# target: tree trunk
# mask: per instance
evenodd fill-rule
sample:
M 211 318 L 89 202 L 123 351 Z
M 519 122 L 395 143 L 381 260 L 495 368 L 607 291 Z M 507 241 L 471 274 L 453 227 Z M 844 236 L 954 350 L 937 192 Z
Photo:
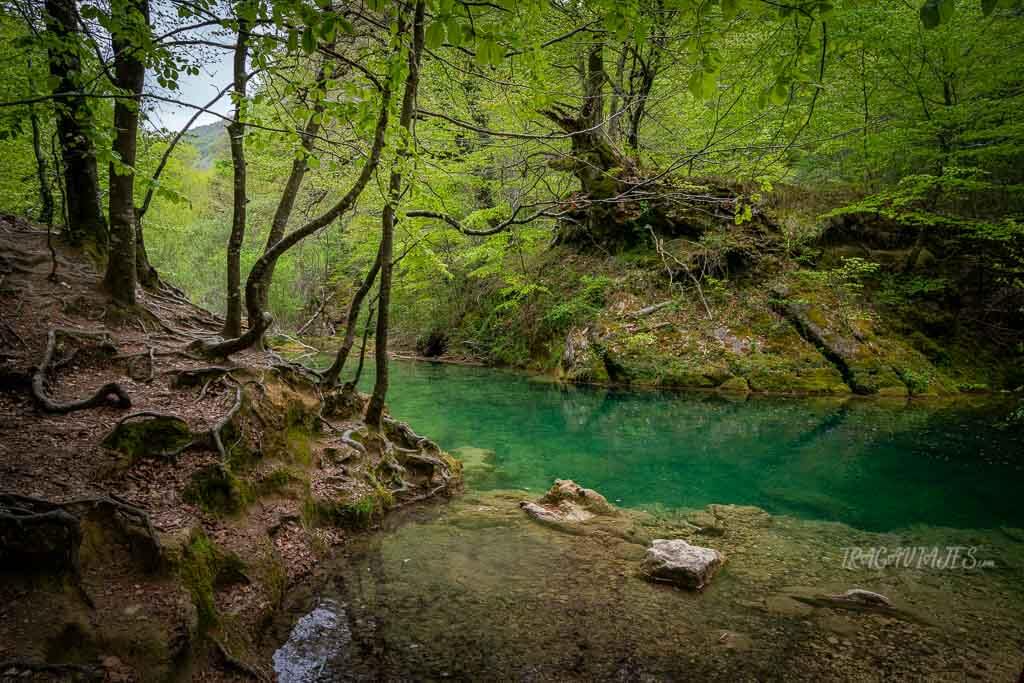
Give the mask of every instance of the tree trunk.
M 391 103 L 391 92 L 389 84 L 386 80 L 382 88 L 380 107 L 373 140 L 369 154 L 358 177 L 345 195 L 340 199 L 327 211 L 281 238 L 254 263 L 247 279 L 246 288 L 246 305 L 248 310 L 260 312 L 257 320 L 264 320 L 270 315 L 260 310 L 258 293 L 266 273 L 284 253 L 307 237 L 314 234 L 325 227 L 352 208 L 378 167 L 382 150 L 385 142 Z M 228 347 L 233 348 L 237 345 L 224 343 Z
M 139 284 L 145 288 L 150 290 L 154 290 L 158 288 L 160 284 L 159 274 L 149 261 L 144 239 L 142 223 L 142 217 L 136 213 L 135 220 L 135 244 L 136 248 L 135 253 L 136 276 Z
M 382 427 L 384 404 L 389 385 L 387 344 L 388 340 L 389 310 L 393 264 L 392 260 L 395 211 L 402 185 L 401 167 L 397 162 L 391 171 L 386 201 L 382 214 L 382 237 L 379 256 L 380 266 L 377 325 L 375 339 L 375 357 L 376 379 L 366 414 L 366 423 L 378 429 Z M 413 23 L 413 39 L 408 58 L 408 70 L 400 117 L 400 127 L 408 134 L 403 137 L 406 141 L 411 140 L 411 127 L 419 81 L 419 69 L 424 40 L 424 22 L 425 0 L 417 0 Z M 403 149 L 398 152 L 402 157 L 409 153 Z
M 332 387 L 337 384 L 340 375 L 343 370 L 355 341 L 357 321 L 362 303 L 375 281 L 381 266 L 382 251 L 379 247 L 375 261 L 369 270 L 362 283 L 354 295 L 349 307 L 346 320 L 346 329 L 343 342 L 336 355 L 335 360 L 323 375 L 322 384 L 327 387 Z
M 557 105 L 540 112 L 573 136 L 570 156 L 552 162 L 552 167 L 572 172 L 580 182 L 582 199 L 585 206 L 574 218 L 574 224 L 564 224 L 558 239 L 563 242 L 614 242 L 622 238 L 619 222 L 615 217 L 617 197 L 622 194 L 624 187 L 619 175 L 632 167 L 631 162 L 617 153 L 608 140 L 604 120 L 604 85 L 603 44 L 599 43 L 591 47 L 587 55 L 583 72 L 583 97 L 579 111 L 574 111 L 563 105 Z
M 245 103 L 247 78 L 246 67 L 249 34 L 247 21 L 238 16 L 239 28 L 233 62 L 235 109 L 232 120 L 227 128 L 229 136 L 233 170 L 233 206 L 232 227 L 227 247 L 227 288 L 225 322 L 222 333 L 228 339 L 241 336 L 241 252 L 246 226 L 246 164 L 244 150 L 245 127 L 242 121 Z M 250 325 L 257 319 L 251 316 Z
M 133 305 L 135 301 L 136 277 L 136 229 L 134 195 L 134 168 L 136 160 L 139 112 L 146 68 L 139 57 L 139 41 L 131 39 L 149 28 L 149 11 L 148 0 L 120 0 L 112 4 L 112 13 L 120 14 L 121 30 L 112 33 L 115 86 L 130 95 L 130 99 L 118 98 L 114 106 L 114 150 L 120 158 L 120 165 L 113 161 L 110 165 L 109 184 L 110 243 L 104 285 L 115 301 L 123 305 Z
M 77 246 L 89 245 L 100 253 L 105 252 L 107 247 L 107 227 L 101 207 L 96 157 L 90 133 L 91 115 L 85 97 L 78 95 L 62 95 L 55 98 L 56 125 L 61 151 L 66 201 L 67 224 L 64 231 L 67 242 Z M 75 0 L 46 0 L 45 5 L 47 31 L 55 38 L 48 49 L 49 70 L 52 77 L 57 79 L 56 93 L 71 93 L 79 91 L 81 85 L 75 81 L 82 72 L 78 36 L 79 17 Z
M 32 131 L 32 138 L 33 150 L 36 161 L 37 177 L 39 185 L 40 205 L 39 221 L 49 226 L 53 224 L 54 200 L 50 183 L 47 158 L 42 148 L 39 118 L 33 107 L 30 111 L 30 119 Z
M 295 159 L 274 215 L 264 252 L 271 249 L 275 243 L 283 237 L 308 165 L 305 156 L 313 150 L 314 141 L 320 130 L 320 121 L 325 108 L 323 97 L 319 97 L 315 103 L 313 111 L 301 132 L 303 157 Z M 272 280 L 276 264 L 271 264 L 258 285 L 257 295 L 258 311 L 247 307 L 247 316 L 258 317 L 267 306 L 269 284 Z M 317 74 L 317 89 L 323 89 L 327 76 L 327 63 L 325 59 L 321 64 Z

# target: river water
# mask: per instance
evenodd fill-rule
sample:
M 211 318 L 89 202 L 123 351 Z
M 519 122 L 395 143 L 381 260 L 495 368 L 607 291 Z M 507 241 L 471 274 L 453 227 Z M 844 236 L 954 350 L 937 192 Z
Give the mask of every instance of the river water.
M 1008 422 L 1011 405 L 987 402 L 946 404 L 858 400 L 756 399 L 567 387 L 517 373 L 450 365 L 394 362 L 390 411 L 467 462 L 467 493 L 449 503 L 390 516 L 383 531 L 357 539 L 325 564 L 321 573 L 290 596 L 285 614 L 270 631 L 280 681 L 381 680 L 892 680 L 949 673 L 950 679 L 1011 680 L 1021 669 L 1019 625 L 1024 618 L 1024 460 L 1022 431 Z M 570 535 L 534 524 L 518 509 L 518 500 L 537 497 L 557 478 L 569 478 L 599 491 L 624 510 L 624 522 L 637 539 L 677 536 L 724 551 L 726 570 L 700 595 L 649 583 L 637 575 L 644 542 L 603 535 Z M 976 547 L 987 568 L 926 566 L 874 568 L 844 566 L 849 547 Z M 896 616 L 813 609 L 793 596 L 841 593 L 854 586 L 884 593 L 902 610 Z M 711 503 L 756 506 L 772 514 L 771 521 L 724 512 L 722 535 L 694 536 L 684 517 Z
M 509 489 L 546 490 L 555 478 L 568 478 L 595 489 L 620 506 L 644 508 L 698 508 L 713 502 L 756 505 L 774 514 L 843 522 L 861 529 L 884 531 L 920 524 L 962 527 L 1024 526 L 1024 509 L 1018 497 L 1024 490 L 1024 431 L 1003 426 L 1009 406 L 991 403 L 945 405 L 867 400 L 753 398 L 738 400 L 711 394 L 639 392 L 561 385 L 516 372 L 442 364 L 394 362 L 389 403 L 392 413 L 451 452 L 467 446 L 491 451 L 488 471 L 470 470 L 470 486 L 476 490 Z

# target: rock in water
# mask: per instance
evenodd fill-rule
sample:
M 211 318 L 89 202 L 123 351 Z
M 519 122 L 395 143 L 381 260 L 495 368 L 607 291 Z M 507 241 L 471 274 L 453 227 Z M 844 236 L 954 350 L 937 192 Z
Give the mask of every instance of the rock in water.
M 704 588 L 725 561 L 724 555 L 717 550 L 692 545 L 681 539 L 670 540 L 658 539 L 653 541 L 643 561 L 642 569 L 646 577 L 655 581 L 668 582 L 688 589 L 699 590 Z
M 586 522 L 596 516 L 615 516 L 616 510 L 599 492 L 582 487 L 570 480 L 557 480 L 548 492 L 536 502 L 522 501 L 520 505 L 530 516 L 543 523 L 553 524 Z

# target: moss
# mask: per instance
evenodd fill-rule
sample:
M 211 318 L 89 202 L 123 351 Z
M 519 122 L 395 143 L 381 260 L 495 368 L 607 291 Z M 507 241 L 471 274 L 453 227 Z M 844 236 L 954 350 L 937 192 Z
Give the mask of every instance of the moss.
M 268 600 L 275 609 L 281 606 L 284 600 L 288 586 L 288 578 L 287 569 L 283 561 L 271 545 L 264 557 L 253 569 L 256 574 Z
M 272 470 L 261 477 L 254 487 L 255 494 L 259 496 L 282 493 L 287 489 L 294 484 L 305 484 L 306 482 L 302 477 L 286 467 L 277 467 Z
M 311 432 L 315 431 L 317 426 L 317 412 L 301 400 L 293 398 L 288 400 L 285 407 L 285 423 L 287 427 L 299 427 Z
M 193 436 L 187 424 L 181 419 L 169 416 L 157 416 L 122 423 L 109 434 L 102 442 L 103 447 L 128 455 L 132 460 L 150 455 L 158 455 L 162 453 L 174 452 L 191 442 Z
M 749 393 L 750 387 L 746 379 L 734 376 L 724 382 L 718 386 L 718 391 L 741 393 Z
M 303 511 L 305 522 L 312 527 L 327 524 L 360 529 L 368 527 L 394 505 L 394 495 L 371 474 L 367 474 L 367 487 L 345 500 L 330 500 L 311 496 L 306 499 Z
M 195 472 L 182 494 L 184 500 L 213 513 L 237 513 L 252 499 L 252 492 L 247 484 L 234 475 L 230 470 L 216 462 Z
M 299 425 L 295 425 L 288 428 L 284 431 L 284 448 L 289 460 L 298 464 L 305 466 L 311 465 L 313 460 L 313 443 L 314 439 L 308 428 Z
M 181 556 L 177 570 L 179 578 L 190 593 L 197 612 L 200 630 L 205 630 L 217 623 L 217 610 L 214 598 L 214 586 L 217 576 L 220 558 L 216 547 L 203 532 L 198 532 L 193 535 Z

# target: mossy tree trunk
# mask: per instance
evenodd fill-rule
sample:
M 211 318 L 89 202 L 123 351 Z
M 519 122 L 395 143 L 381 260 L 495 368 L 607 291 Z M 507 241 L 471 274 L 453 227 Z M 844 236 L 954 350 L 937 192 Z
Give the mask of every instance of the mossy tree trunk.
M 54 90 L 57 134 L 60 147 L 66 198 L 67 223 L 64 233 L 68 242 L 76 246 L 90 245 L 99 252 L 105 252 L 107 245 L 107 226 L 101 206 L 96 156 L 91 136 L 92 114 L 85 97 L 79 94 L 81 87 L 76 80 L 82 73 L 80 50 L 84 49 L 79 33 L 80 19 L 75 0 L 46 0 L 45 7 L 47 32 L 55 39 L 48 44 L 49 71 L 57 84 Z
M 115 85 L 130 97 L 118 98 L 114 106 L 114 125 L 115 129 L 114 150 L 121 159 L 110 163 L 109 183 L 110 243 L 104 286 L 116 302 L 132 306 L 135 302 L 136 276 L 136 229 L 134 194 L 134 168 L 136 160 L 139 113 L 146 69 L 141 58 L 141 35 L 149 29 L 149 0 L 117 0 L 111 5 L 112 13 L 120 20 L 121 30 L 112 33 Z
M 225 322 L 222 333 L 225 338 L 238 338 L 241 333 L 241 252 L 246 226 L 246 164 L 244 146 L 245 127 L 242 118 L 244 114 L 247 80 L 246 65 L 248 52 L 249 28 L 248 21 L 237 15 L 239 29 L 233 57 L 233 96 L 235 100 L 235 108 L 232 120 L 227 128 L 229 137 L 233 171 L 233 202 L 232 227 L 227 247 L 227 282 Z
M 599 242 L 618 241 L 615 211 L 625 187 L 621 179 L 624 170 L 633 167 L 632 162 L 621 155 L 612 145 L 608 137 L 604 101 L 604 85 L 607 78 L 604 67 L 604 43 L 597 43 L 590 48 L 581 67 L 583 86 L 582 103 L 577 111 L 563 105 L 556 105 L 540 112 L 571 136 L 571 154 L 552 163 L 552 167 L 572 172 L 580 182 L 581 190 L 579 200 L 584 208 L 571 218 L 576 222 L 566 224 L 560 237 L 563 242 L 575 242 L 587 239 Z

